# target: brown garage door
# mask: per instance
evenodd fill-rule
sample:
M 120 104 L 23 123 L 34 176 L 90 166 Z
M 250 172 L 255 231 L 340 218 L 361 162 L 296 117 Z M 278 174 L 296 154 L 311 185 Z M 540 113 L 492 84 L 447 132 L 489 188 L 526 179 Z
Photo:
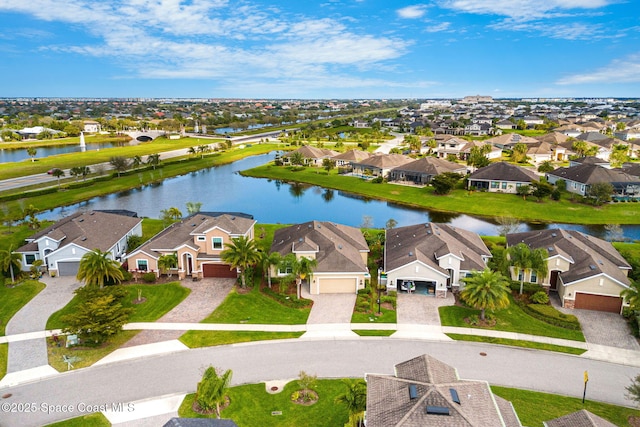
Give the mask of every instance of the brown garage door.
M 212 277 L 233 278 L 237 278 L 237 273 L 235 268 L 232 269 L 229 265 L 225 264 L 203 264 L 203 277 Z
M 575 308 L 593 310 L 617 313 L 621 313 L 622 298 L 618 297 L 576 293 Z

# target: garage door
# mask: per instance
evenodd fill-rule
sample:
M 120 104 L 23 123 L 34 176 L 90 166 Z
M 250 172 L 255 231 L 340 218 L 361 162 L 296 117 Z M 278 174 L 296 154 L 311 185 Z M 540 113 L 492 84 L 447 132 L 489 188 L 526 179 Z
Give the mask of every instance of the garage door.
M 57 262 L 58 268 L 58 276 L 76 276 L 78 271 L 80 262 L 78 261 L 69 261 L 65 262 Z
M 237 278 L 237 273 L 235 267 L 233 270 L 228 264 L 203 264 L 203 277 L 212 277 L 233 278 Z
M 319 285 L 320 287 L 319 292 L 320 294 L 335 293 L 356 293 L 356 278 L 342 279 L 324 279 L 320 280 Z
M 618 297 L 594 295 L 590 294 L 576 293 L 575 308 L 601 311 L 617 313 L 621 313 L 622 298 Z

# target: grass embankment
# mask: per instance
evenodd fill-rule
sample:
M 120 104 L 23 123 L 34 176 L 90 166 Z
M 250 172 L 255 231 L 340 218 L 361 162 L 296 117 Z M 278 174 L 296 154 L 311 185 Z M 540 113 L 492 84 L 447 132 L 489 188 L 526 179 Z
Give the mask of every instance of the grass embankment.
M 110 427 L 111 423 L 107 419 L 102 413 L 94 413 L 81 416 L 58 422 L 46 425 L 46 427 Z
M 492 218 L 501 216 L 536 222 L 553 222 L 591 224 L 640 224 L 640 205 L 633 203 L 624 203 L 608 204 L 598 208 L 573 202 L 565 199 L 554 201 L 548 199 L 543 202 L 537 202 L 535 198 L 529 196 L 526 201 L 516 195 L 460 190 L 455 190 L 447 196 L 434 195 L 431 187 L 422 188 L 384 183 L 375 184 L 352 176 L 341 176 L 334 170 L 329 173 L 320 168 L 306 168 L 294 171 L 292 167 L 278 167 L 271 164 L 240 172 L 246 176 L 300 182 L 348 192 L 376 199 L 390 201 L 403 205 L 440 211 L 461 213 L 488 217 Z
M 33 280 L 27 280 L 12 287 L 4 286 L 0 286 L 0 300 L 2 303 L 0 306 L 0 336 L 4 336 L 6 326 L 9 321 L 20 309 L 45 288 L 45 284 L 41 282 Z M 9 285 L 9 279 L 5 282 Z
M 213 346 L 232 344 L 247 342 L 286 339 L 292 339 L 299 338 L 305 332 L 273 332 L 251 331 L 192 331 L 185 332 L 179 339 L 183 343 L 190 348 L 208 347 Z
M 396 330 L 353 330 L 353 332 L 360 336 L 367 337 L 367 336 L 380 337 L 386 337 L 391 336 L 394 332 L 395 334 Z
M 14 218 L 22 218 L 24 206 L 30 204 L 42 211 L 62 206 L 72 205 L 92 198 L 135 188 L 139 188 L 149 184 L 160 182 L 164 179 L 215 166 L 230 163 L 245 157 L 267 153 L 281 147 L 273 144 L 262 144 L 242 149 L 235 149 L 223 152 L 195 158 L 185 159 L 181 161 L 174 160 L 166 163 L 161 162 L 157 170 L 147 169 L 112 178 L 105 181 L 101 180 L 85 187 L 75 188 L 65 188 L 64 184 L 61 190 L 48 194 L 30 197 L 25 193 L 21 199 L 3 202 L 6 207 L 7 216 Z
M 584 336 L 581 331 L 567 329 L 551 325 L 535 318 L 525 313 L 510 297 L 511 301 L 510 306 L 504 309 L 493 312 L 496 322 L 495 326 L 480 328 L 485 329 L 520 333 L 525 334 L 585 342 Z M 480 311 L 475 309 L 457 306 L 447 306 L 438 308 L 442 326 L 447 326 L 473 328 L 469 323 L 465 322 L 465 318 L 469 318 L 479 315 Z
M 588 350 L 578 348 L 527 341 L 498 338 L 459 334 L 445 334 L 455 340 L 462 341 L 479 342 L 526 348 L 564 353 L 576 355 L 581 355 Z
M 0 344 L 0 379 L 4 378 L 6 374 L 8 361 L 8 344 L 6 343 L 2 343 L 4 344 Z
M 4 142 L 0 143 L 0 148 L 9 150 L 16 149 L 24 149 L 30 147 L 36 148 L 37 149 L 43 147 L 55 147 L 73 145 L 80 145 L 80 136 L 75 137 L 70 137 L 53 139 L 41 140 L 17 141 Z M 89 135 L 85 134 L 85 142 L 93 144 L 117 145 L 122 144 L 128 144 L 132 139 L 127 135 Z M 36 153 L 36 159 L 38 158 Z
M 232 420 L 240 426 L 259 426 L 263 427 L 276 426 L 282 427 L 287 426 L 293 427 L 302 426 L 343 426 L 348 420 L 348 413 L 346 405 L 335 404 L 336 397 L 346 391 L 344 384 L 338 380 L 318 380 L 316 390 L 320 399 L 313 405 L 299 405 L 291 402 L 291 394 L 299 389 L 296 381 L 289 382 L 280 393 L 273 394 L 267 393 L 264 383 L 238 386 L 229 388 L 230 405 L 222 411 L 221 416 Z M 189 394 L 185 398 L 178 411 L 179 417 L 198 418 L 215 418 L 215 415 L 207 416 L 198 414 L 191 409 L 196 394 Z M 275 416 L 276 411 L 282 413 Z

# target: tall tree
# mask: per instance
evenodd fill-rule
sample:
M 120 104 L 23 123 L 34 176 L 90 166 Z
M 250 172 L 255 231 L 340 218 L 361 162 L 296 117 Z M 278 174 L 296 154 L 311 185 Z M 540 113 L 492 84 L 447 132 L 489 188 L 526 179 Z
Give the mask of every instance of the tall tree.
M 346 388 L 345 392 L 337 396 L 334 403 L 346 405 L 350 415 L 350 425 L 353 427 L 360 427 L 364 418 L 364 412 L 366 408 L 366 399 L 367 389 L 365 381 L 361 379 L 343 379 L 342 381 Z
M 136 169 L 137 168 L 144 163 L 143 162 L 143 161 L 141 157 L 142 156 L 136 155 L 132 158 L 131 164 L 132 168 Z
M 547 274 L 548 270 L 548 266 L 547 262 L 548 254 L 547 250 L 543 248 L 532 249 L 524 243 L 519 243 L 519 244 L 512 246 L 507 249 L 506 254 L 509 259 L 509 263 L 515 268 L 516 273 L 520 278 L 520 294 L 523 294 L 523 288 L 524 278 L 528 271 L 532 270 L 536 272 L 539 277 L 544 278 Z
M 85 282 L 85 286 L 97 286 L 102 289 L 105 284 L 112 282 L 119 283 L 125 278 L 118 262 L 111 258 L 111 253 L 107 252 L 103 252 L 98 249 L 88 252 L 81 258 L 77 275 L 77 279 Z
M 171 223 L 180 220 L 183 216 L 181 211 L 176 207 L 170 207 L 170 208 L 162 210 L 161 209 L 162 218 L 163 222 L 167 223 Z
M 215 410 L 217 418 L 220 419 L 220 405 L 225 402 L 227 392 L 230 385 L 232 374 L 232 370 L 227 370 L 220 376 L 214 367 L 210 366 L 205 371 L 201 380 L 197 385 L 196 400 L 201 409 L 205 411 L 210 411 Z
M 186 205 L 187 213 L 190 215 L 200 212 L 202 206 L 202 202 L 187 202 Z
M 317 260 L 314 258 L 307 258 L 303 256 L 296 260 L 292 267 L 293 268 L 293 272 L 299 280 L 297 280 L 297 296 L 299 300 L 301 297 L 301 293 L 300 289 L 301 283 L 305 278 L 308 278 L 309 285 L 311 283 L 314 271 L 317 266 Z
M 109 162 L 113 169 L 116 170 L 119 178 L 122 172 L 126 172 L 129 167 L 129 163 L 128 159 L 122 156 L 115 156 L 110 158 Z
M 282 258 L 281 254 L 277 252 L 273 252 L 269 253 L 268 251 L 262 251 L 261 254 L 261 263 L 263 270 L 264 275 L 267 277 L 268 283 L 269 288 L 271 288 L 272 281 L 271 268 L 279 266 L 282 262 Z
M 13 247 L 11 246 L 7 249 L 0 250 L 0 267 L 4 273 L 5 272 L 9 271 L 12 283 L 15 281 L 14 268 L 16 268 L 19 272 L 21 268 L 21 261 L 22 257 L 21 254 L 13 252 Z
M 607 182 L 598 182 L 590 185 L 587 190 L 587 196 L 592 198 L 595 204 L 599 206 L 606 202 L 610 201 L 612 196 L 614 192 L 614 188 L 612 184 Z
M 168 278 L 172 276 L 171 270 L 177 267 L 178 263 L 178 259 L 177 254 L 173 253 L 171 254 L 164 254 L 158 258 L 158 267 L 163 274 L 168 274 Z
M 508 279 L 498 272 L 494 272 L 487 268 L 481 272 L 474 272 L 471 276 L 464 279 L 465 287 L 460 293 L 461 298 L 470 306 L 481 310 L 480 315 L 480 320 L 485 320 L 485 309 L 494 310 L 508 307 L 510 303 L 509 296 L 509 283 Z
M 65 174 L 64 170 L 58 168 L 54 168 L 51 174 L 56 178 L 57 178 L 58 183 L 58 187 L 60 187 L 60 179 L 65 176 Z
M 255 241 L 245 236 L 241 236 L 232 239 L 230 243 L 225 243 L 225 249 L 220 254 L 222 261 L 228 264 L 233 268 L 236 268 L 240 270 L 241 282 L 243 288 L 246 288 L 246 279 L 245 275 L 247 268 L 254 266 L 260 261 L 260 255 L 256 246 Z
M 35 161 L 35 157 L 37 153 L 37 149 L 34 147 L 27 147 L 27 154 L 31 157 L 31 161 L 33 162 Z
M 155 170 L 158 165 L 160 161 L 160 155 L 156 153 L 157 154 L 150 154 L 147 156 L 146 163 L 152 166 L 153 169 Z

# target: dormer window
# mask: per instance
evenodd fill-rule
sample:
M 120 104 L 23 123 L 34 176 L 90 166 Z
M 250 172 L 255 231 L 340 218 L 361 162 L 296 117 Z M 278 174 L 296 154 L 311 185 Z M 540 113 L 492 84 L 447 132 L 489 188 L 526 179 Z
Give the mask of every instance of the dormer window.
M 215 249 L 222 249 L 223 247 L 223 238 L 221 237 L 213 237 L 212 240 L 212 248 Z

